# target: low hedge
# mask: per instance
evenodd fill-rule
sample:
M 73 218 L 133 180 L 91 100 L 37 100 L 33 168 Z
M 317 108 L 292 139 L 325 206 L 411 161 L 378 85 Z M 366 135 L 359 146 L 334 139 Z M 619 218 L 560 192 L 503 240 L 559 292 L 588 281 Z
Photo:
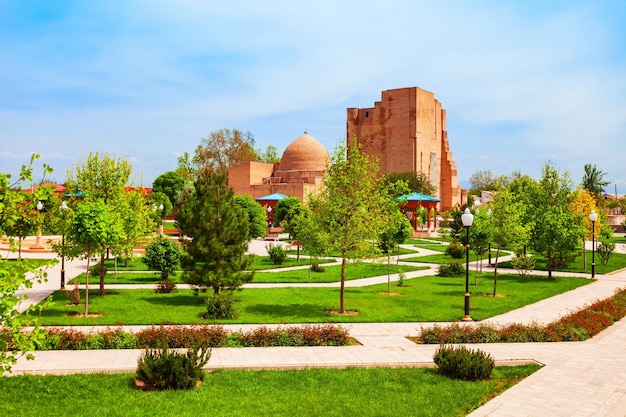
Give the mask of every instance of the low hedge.
M 349 336 L 347 330 L 332 324 L 322 324 L 318 325 L 306 325 L 295 327 L 278 327 L 273 329 L 263 326 L 247 332 L 228 332 L 220 325 L 164 326 L 153 326 L 134 333 L 125 331 L 121 328 L 108 328 L 99 332 L 88 333 L 73 329 L 59 328 L 50 328 L 46 330 L 45 337 L 35 345 L 37 350 L 78 350 L 101 349 L 134 349 L 159 348 L 166 345 L 171 348 L 189 348 L 200 345 L 212 348 L 224 347 L 281 346 L 342 346 L 348 343 Z
M 430 344 L 473 343 L 500 343 L 582 341 L 587 340 L 626 316 L 626 288 L 615 291 L 613 296 L 603 300 L 599 300 L 584 308 L 547 325 L 540 325 L 536 323 L 526 324 L 513 324 L 505 326 L 482 324 L 475 326 L 462 326 L 455 324 L 448 326 L 442 326 L 436 325 L 431 328 L 421 330 L 419 337 L 410 339 L 417 343 Z

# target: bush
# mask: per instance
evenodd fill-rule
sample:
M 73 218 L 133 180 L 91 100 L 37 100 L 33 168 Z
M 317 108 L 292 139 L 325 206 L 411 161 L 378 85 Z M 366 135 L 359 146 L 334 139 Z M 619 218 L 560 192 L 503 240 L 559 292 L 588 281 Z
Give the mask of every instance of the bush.
M 469 381 L 488 380 L 495 365 L 493 358 L 488 354 L 480 350 L 470 350 L 464 346 L 456 347 L 448 347 L 441 345 L 434 355 L 434 363 L 438 366 L 440 374 L 447 376 L 451 378 Z
M 461 262 L 451 262 L 453 263 L 443 264 L 439 266 L 438 276 L 445 277 L 460 277 L 464 276 L 465 272 L 465 268 Z
M 403 287 L 407 284 L 405 282 L 406 278 L 406 274 L 404 272 L 400 272 L 399 275 L 398 281 L 396 285 L 399 287 Z
M 462 259 L 465 255 L 466 249 L 460 244 L 456 240 L 449 244 L 446 248 L 445 253 L 450 256 L 454 259 Z
M 190 389 L 195 387 L 198 381 L 203 378 L 204 373 L 201 368 L 207 364 L 211 354 L 210 348 L 195 347 L 188 349 L 185 354 L 179 353 L 165 346 L 163 349 L 147 349 L 144 354 L 138 361 L 138 365 L 136 375 L 136 379 L 144 383 L 147 388 L 151 388 L 159 390 L 178 389 Z
M 287 256 L 287 251 L 281 246 L 279 244 L 268 249 L 268 253 L 270 258 L 276 266 L 277 265 L 281 265 L 286 258 Z
M 89 268 L 89 275 L 92 276 L 100 276 L 100 262 L 97 262 Z M 106 274 L 108 270 L 108 269 L 105 263 L 104 268 L 104 274 Z
M 66 289 L 65 293 L 67 297 L 71 304 L 75 305 L 79 305 L 81 301 L 80 291 L 78 285 L 78 279 L 74 279 L 74 287 L 71 291 Z
M 227 333 L 222 326 L 197 325 L 193 325 L 189 327 L 183 326 L 163 326 L 146 328 L 138 332 L 136 335 L 138 339 L 139 346 L 143 348 L 155 348 L 166 345 L 173 348 L 188 348 L 195 345 L 202 345 L 208 347 L 221 347 L 226 346 L 228 337 Z
M 314 272 L 320 273 L 325 271 L 325 269 L 324 267 L 320 265 L 318 261 L 313 261 L 311 264 L 311 271 Z
M 182 251 L 182 246 L 166 237 L 160 236 L 146 247 L 145 254 L 142 258 L 142 262 L 147 265 L 150 269 L 159 271 L 162 280 L 166 280 L 170 276 L 175 274 L 178 267 Z
M 202 318 L 215 320 L 220 319 L 232 319 L 238 317 L 234 308 L 234 298 L 231 292 L 225 292 L 227 293 L 222 293 L 208 297 L 205 301 L 207 312 L 202 315 Z
M 513 268 L 517 269 L 519 276 L 524 277 L 534 270 L 535 266 L 535 259 L 532 257 L 525 254 L 517 254 L 512 257 L 511 263 L 512 263 Z
M 609 261 L 611 256 L 614 252 L 616 247 L 615 243 L 607 239 L 601 238 L 599 243 L 596 249 L 602 265 L 607 265 Z
M 164 279 L 157 282 L 157 286 L 155 291 L 162 294 L 165 293 L 170 293 L 176 291 L 177 287 L 175 283 L 169 279 Z

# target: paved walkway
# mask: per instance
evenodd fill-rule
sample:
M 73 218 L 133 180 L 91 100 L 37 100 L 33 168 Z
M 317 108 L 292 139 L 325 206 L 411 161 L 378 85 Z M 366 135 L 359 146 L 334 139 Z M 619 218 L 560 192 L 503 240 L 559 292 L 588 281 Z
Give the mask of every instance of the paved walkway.
M 472 416 L 626 416 L 626 318 L 587 342 L 495 344 L 469 345 L 491 353 L 498 364 L 537 363 L 545 365 L 537 372 L 469 415 Z M 406 335 L 416 335 L 421 327 L 432 323 L 358 323 L 343 325 L 362 346 L 334 347 L 219 348 L 213 350 L 207 369 L 295 369 L 313 367 L 433 366 L 432 358 L 437 346 L 431 345 L 417 345 L 406 339 Z M 35 361 L 20 359 L 13 369 L 14 374 L 62 374 L 82 372 L 134 372 L 141 350 L 116 350 L 112 351 L 37 351 Z M 626 287 L 626 270 L 608 275 L 597 275 L 597 282 L 484 321 L 497 324 L 533 321 L 547 323 L 596 300 L 612 295 L 616 289 Z M 30 294 L 38 298 L 58 287 L 59 264 L 50 271 L 48 283 L 39 286 Z M 66 263 L 67 275 L 71 277 L 85 270 L 85 265 L 79 262 Z M 230 325 L 225 327 L 232 330 L 249 329 L 253 325 Z M 377 279 L 387 280 L 386 276 Z

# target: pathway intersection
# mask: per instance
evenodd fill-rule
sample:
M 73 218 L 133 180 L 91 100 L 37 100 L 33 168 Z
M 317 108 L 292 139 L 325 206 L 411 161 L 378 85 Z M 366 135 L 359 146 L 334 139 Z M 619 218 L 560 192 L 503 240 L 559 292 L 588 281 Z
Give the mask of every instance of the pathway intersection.
M 472 416 L 626 416 L 626 318 L 590 340 L 583 342 L 494 344 L 468 345 L 489 352 L 499 364 L 537 363 L 544 365 L 540 370 L 470 414 Z M 429 326 L 434 323 L 351 323 L 342 325 L 360 342 L 361 346 L 331 347 L 219 348 L 214 350 L 206 369 L 297 369 L 315 367 L 433 366 L 432 358 L 437 345 L 416 345 L 405 337 L 417 335 L 421 327 Z M 141 350 L 112 350 L 108 351 L 37 351 L 34 360 L 28 361 L 22 358 L 13 369 L 13 374 L 64 374 L 84 372 L 134 372 Z M 612 274 L 597 275 L 597 281 L 569 292 L 518 309 L 483 321 L 494 324 L 528 322 L 549 323 L 596 300 L 611 296 L 616 289 L 626 287 L 626 269 Z M 28 291 L 31 301 L 41 300 L 57 288 L 60 266 L 56 265 L 49 272 L 49 281 Z M 67 277 L 74 277 L 85 270 L 85 262 L 66 262 Z M 388 281 L 386 276 L 348 282 L 355 286 Z M 255 325 L 226 325 L 227 330 L 248 330 Z M 432 270 L 407 273 L 408 279 L 431 274 Z M 264 251 L 264 244 L 259 242 L 251 244 L 251 251 L 258 253 Z M 140 326 L 127 326 L 128 330 L 138 330 Z M 44 258 L 51 254 L 36 254 Z M 626 253 L 622 244 L 620 251 Z

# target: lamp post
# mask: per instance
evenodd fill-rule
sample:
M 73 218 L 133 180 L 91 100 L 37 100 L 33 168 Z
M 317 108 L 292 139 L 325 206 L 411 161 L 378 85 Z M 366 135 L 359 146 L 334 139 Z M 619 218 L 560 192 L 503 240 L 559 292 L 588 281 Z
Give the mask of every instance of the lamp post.
M 268 205 L 267 210 L 268 224 L 268 228 L 271 228 L 272 226 L 272 217 L 271 219 L 272 207 Z
M 595 223 L 597 219 L 597 215 L 594 210 L 592 210 L 589 216 L 589 220 L 591 221 L 592 225 L 592 253 L 591 278 L 595 278 Z
M 30 250 L 31 249 L 39 250 L 44 249 L 43 245 L 41 244 L 42 230 L 43 225 L 40 225 L 36 233 L 36 241 L 34 245 L 30 246 Z M 36 205 L 36 209 L 40 214 L 43 209 L 43 204 L 40 200 Z
M 488 247 L 488 266 L 490 267 L 492 266 L 491 251 L 491 244 L 489 240 Z M 489 217 L 492 213 L 491 209 L 488 209 L 487 213 Z
M 461 321 L 472 321 L 470 314 L 470 304 L 469 281 L 469 246 L 470 248 L 469 239 L 469 230 L 473 222 L 473 216 L 468 207 L 466 208 L 463 215 L 461 217 L 462 223 L 466 230 L 466 273 L 464 303 L 464 315 Z
M 60 290 L 65 290 L 65 258 L 64 254 L 65 248 L 65 225 L 63 225 L 62 241 L 61 254 L 61 262 L 60 285 Z M 65 210 L 69 209 L 68 208 L 67 204 L 64 200 L 59 208 L 59 210 L 62 216 L 64 216 Z

